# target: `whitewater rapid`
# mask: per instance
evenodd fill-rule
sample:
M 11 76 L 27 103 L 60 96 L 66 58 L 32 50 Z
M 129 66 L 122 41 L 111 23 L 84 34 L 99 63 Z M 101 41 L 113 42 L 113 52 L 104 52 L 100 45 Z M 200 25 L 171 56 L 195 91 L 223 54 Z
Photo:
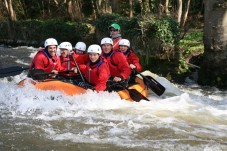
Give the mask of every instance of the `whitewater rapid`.
M 81 95 L 67 96 L 63 92 L 55 91 L 44 91 L 36 89 L 33 85 L 28 83 L 24 87 L 20 87 L 16 84 L 26 77 L 26 71 L 21 74 L 13 77 L 0 78 L 0 150 L 124 150 L 203 150 L 207 151 L 214 150 L 227 150 L 227 92 L 212 88 L 202 87 L 195 84 L 190 86 L 173 84 L 163 77 L 157 77 L 158 81 L 168 89 L 163 96 L 159 97 L 150 91 L 148 98 L 152 101 L 130 102 L 121 100 L 117 93 L 102 92 L 102 93 L 91 92 Z M 27 65 L 36 52 L 36 49 L 31 47 L 18 47 L 16 48 L 9 48 L 13 53 L 6 56 L 0 51 L 0 59 L 12 58 L 15 62 L 10 65 Z M 14 51 L 22 52 L 23 56 L 18 53 L 18 58 Z

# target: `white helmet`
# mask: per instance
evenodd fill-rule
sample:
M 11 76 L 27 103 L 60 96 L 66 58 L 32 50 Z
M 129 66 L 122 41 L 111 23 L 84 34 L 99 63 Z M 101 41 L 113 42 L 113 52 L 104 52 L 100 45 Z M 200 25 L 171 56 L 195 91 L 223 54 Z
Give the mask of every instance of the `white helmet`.
M 70 42 L 63 42 L 59 45 L 59 49 L 67 49 L 68 51 L 72 51 L 72 46 Z
M 121 45 L 130 47 L 130 43 L 129 40 L 125 39 L 121 39 L 119 42 L 119 47 Z
M 76 46 L 75 44 L 75 49 L 81 50 L 84 51 L 86 50 L 86 44 L 83 42 L 77 42 Z
M 44 46 L 46 47 L 52 45 L 56 45 L 57 47 L 58 44 L 56 39 L 52 38 L 49 38 L 45 40 Z
M 92 44 L 94 45 L 90 45 L 88 48 L 88 51 L 86 52 L 91 53 L 96 53 L 101 54 L 102 51 L 100 46 L 96 44 Z
M 105 44 L 109 44 L 113 45 L 113 40 L 111 38 L 105 37 L 107 38 L 103 38 L 101 41 L 101 45 Z

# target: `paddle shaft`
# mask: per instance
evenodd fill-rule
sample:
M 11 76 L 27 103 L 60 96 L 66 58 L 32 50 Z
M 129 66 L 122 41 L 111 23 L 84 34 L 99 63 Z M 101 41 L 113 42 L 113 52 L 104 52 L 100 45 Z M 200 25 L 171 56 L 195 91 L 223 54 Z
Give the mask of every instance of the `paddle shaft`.
M 50 73 L 43 71 L 43 73 L 37 73 L 33 75 L 45 75 L 56 74 L 53 72 L 48 72 Z M 67 74 L 75 71 L 72 70 L 68 70 L 64 71 L 59 71 L 58 74 L 65 73 Z M 34 69 L 34 71 L 35 71 L 35 70 Z
M 84 82 L 84 86 L 87 90 L 87 87 L 83 76 L 80 70 L 75 58 L 74 57 L 72 53 L 71 56 L 72 57 L 78 71 L 80 75 L 82 80 Z
M 25 68 L 18 66 L 11 66 L 13 67 L 4 68 L 0 69 L 0 78 L 2 78 L 10 76 L 14 76 L 19 74 L 23 72 L 22 71 L 30 69 L 28 68 L 30 67 L 25 67 Z

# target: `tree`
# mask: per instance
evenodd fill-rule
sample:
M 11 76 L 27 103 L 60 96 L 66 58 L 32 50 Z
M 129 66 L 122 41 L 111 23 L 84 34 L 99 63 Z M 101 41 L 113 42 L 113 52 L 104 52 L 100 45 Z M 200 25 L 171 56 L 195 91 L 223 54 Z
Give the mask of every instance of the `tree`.
M 72 21 L 78 20 L 79 22 L 82 18 L 82 4 L 81 0 L 70 0 L 70 2 L 69 0 L 67 4 L 68 6 L 68 12 Z
M 119 12 L 120 4 L 121 3 L 120 0 L 112 0 L 111 2 L 112 12 L 114 13 L 118 13 Z
M 211 0 L 207 1 L 203 1 L 205 2 L 205 16 L 204 37 L 204 49 L 205 47 L 204 55 L 204 59 L 203 64 L 199 73 L 199 80 L 200 84 L 209 84 L 218 86 L 223 87 L 227 87 L 227 28 L 226 30 L 227 24 L 227 4 L 226 0 Z
M 133 0 L 129 0 L 130 9 L 129 12 L 129 17 L 133 17 Z
M 17 19 L 16 14 L 13 7 L 12 2 L 12 0 L 4 0 L 3 3 L 3 5 L 7 13 L 7 15 L 10 21 L 16 21 Z
M 187 18 L 189 10 L 190 4 L 190 0 L 187 0 L 185 8 L 184 14 L 181 18 L 181 20 L 180 25 L 182 29 L 185 25 Z
M 165 0 L 165 14 L 168 15 L 169 15 L 169 8 L 168 10 L 169 4 L 169 0 Z
M 180 25 L 182 13 L 182 0 L 177 0 L 177 21 Z

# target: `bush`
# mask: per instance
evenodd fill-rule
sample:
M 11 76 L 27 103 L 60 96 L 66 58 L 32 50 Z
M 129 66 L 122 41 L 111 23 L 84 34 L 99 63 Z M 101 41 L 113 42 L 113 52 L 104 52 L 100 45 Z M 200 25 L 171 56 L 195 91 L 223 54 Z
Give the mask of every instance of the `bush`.
M 169 17 L 165 17 L 161 19 L 156 19 L 156 18 L 148 20 L 146 27 L 147 25 L 146 35 L 152 38 L 156 38 L 160 40 L 162 43 L 167 44 L 174 46 L 178 44 L 178 39 L 180 31 L 179 28 L 179 24 L 173 19 Z
M 179 71 L 180 73 L 184 73 L 189 71 L 189 66 L 187 62 L 192 58 L 190 57 L 196 56 L 194 55 L 199 55 L 204 53 L 203 36 L 203 32 L 201 31 L 193 31 L 191 32 L 186 34 L 183 39 L 180 40 L 179 47 L 181 54 L 181 56 L 179 62 L 180 62 L 179 67 Z
M 9 38 L 7 39 L 12 39 L 16 42 L 19 41 L 23 41 L 28 45 L 35 42 L 35 45 L 39 46 L 43 46 L 43 43 L 46 39 L 51 37 L 57 39 L 58 42 L 68 41 L 74 44 L 78 41 L 84 40 L 89 33 L 89 28 L 85 24 L 74 22 L 66 22 L 59 20 L 49 20 L 45 21 L 37 20 L 22 20 L 20 21 L 15 21 L 11 23 L 11 30 L 10 28 L 11 33 L 9 35 L 7 32 L 7 35 L 3 34 L 0 35 L 0 39 Z M 8 28 L 8 26 L 4 26 L 4 28 Z M 5 31 L 9 31 L 6 29 L 2 30 Z M 7 25 L 7 22 L 3 23 Z

